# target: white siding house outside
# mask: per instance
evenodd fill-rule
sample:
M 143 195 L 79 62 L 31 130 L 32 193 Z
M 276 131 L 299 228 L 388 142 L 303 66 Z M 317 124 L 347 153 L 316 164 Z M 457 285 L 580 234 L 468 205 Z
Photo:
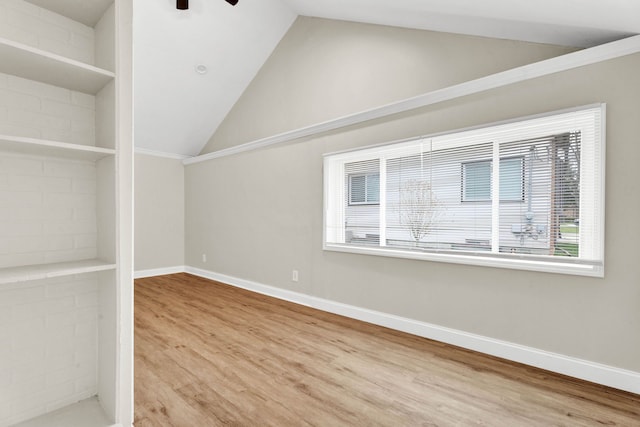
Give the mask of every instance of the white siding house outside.
M 436 150 L 422 154 L 386 159 L 386 246 L 411 246 L 424 248 L 450 250 L 490 250 L 492 234 L 492 193 L 490 176 L 467 176 L 464 170 L 470 165 L 486 164 L 492 173 L 492 144 L 481 144 L 458 150 Z M 550 254 L 552 222 L 561 220 L 550 215 L 551 197 L 562 200 L 567 198 L 553 189 L 561 190 L 560 185 L 554 182 L 552 176 L 553 166 L 552 146 L 569 143 L 569 135 L 565 134 L 540 139 L 503 144 L 500 149 L 501 167 L 500 185 L 502 194 L 499 207 L 500 252 Z M 380 203 L 354 204 L 345 199 L 347 241 L 356 244 L 378 244 L 380 232 Z M 409 184 L 418 182 L 427 184 L 432 200 L 433 222 L 429 231 L 417 241 L 413 238 L 409 224 L 402 220 L 402 211 L 413 208 L 399 200 Z M 365 161 L 345 164 L 346 183 L 351 175 L 380 174 L 378 162 Z M 464 193 L 473 178 L 476 191 L 488 196 L 469 200 Z M 578 208 L 564 214 L 566 221 L 573 221 Z M 572 144 L 578 154 L 579 136 L 573 135 Z M 421 209 L 415 203 L 413 209 Z

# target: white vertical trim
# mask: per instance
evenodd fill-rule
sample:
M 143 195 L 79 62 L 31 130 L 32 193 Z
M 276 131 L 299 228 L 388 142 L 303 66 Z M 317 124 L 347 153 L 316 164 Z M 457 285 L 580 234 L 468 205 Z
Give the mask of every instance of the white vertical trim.
M 134 215 L 133 192 L 133 161 L 134 157 L 133 140 L 133 54 L 132 31 L 133 8 L 131 0 L 115 0 L 116 107 L 116 169 L 116 255 L 118 267 L 116 272 L 117 326 L 115 397 L 115 422 L 125 425 L 133 423 L 133 312 L 133 219 Z
M 500 146 L 498 142 L 494 142 L 493 147 L 492 164 L 490 165 L 491 183 L 491 189 L 490 193 L 492 202 L 492 228 L 491 251 L 493 253 L 499 253 L 500 243 Z
M 323 199 L 324 203 L 323 207 L 324 211 L 324 226 L 323 233 L 324 237 L 323 242 L 328 242 L 345 243 L 345 236 L 346 222 L 344 200 L 346 200 L 346 188 L 347 184 L 345 174 L 344 163 L 337 163 L 325 158 L 323 165 L 324 198 Z M 330 188 L 335 190 L 335 197 L 331 197 Z
M 606 117 L 607 107 L 605 103 L 601 104 L 600 129 L 600 140 L 599 155 L 601 164 L 600 169 L 601 178 L 600 181 L 600 190 L 601 194 L 599 210 L 600 217 L 600 221 L 598 225 L 599 229 L 598 240 L 600 243 L 598 255 L 598 259 L 602 259 L 602 266 L 601 268 L 604 272 L 605 254 L 605 226 L 606 222 L 605 218 L 606 196 L 606 124 Z
M 580 221 L 579 244 L 580 255 L 593 259 L 604 260 L 604 237 L 605 175 L 604 171 L 605 161 L 605 137 L 604 130 L 606 105 L 602 104 L 596 114 L 596 120 L 585 123 L 580 123 L 580 131 L 582 140 L 580 158 Z
M 380 157 L 379 164 L 379 239 L 379 246 L 386 246 L 387 237 L 386 239 L 387 223 L 386 219 L 387 207 L 387 193 L 386 189 L 387 183 L 387 159 L 384 155 Z

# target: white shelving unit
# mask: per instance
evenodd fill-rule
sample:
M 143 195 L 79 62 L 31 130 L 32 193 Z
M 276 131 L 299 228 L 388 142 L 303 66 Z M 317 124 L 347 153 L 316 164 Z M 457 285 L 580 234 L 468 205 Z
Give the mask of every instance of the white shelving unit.
M 0 30 L 0 427 L 19 425 L 66 425 L 101 426 L 132 426 L 132 161 L 132 0 L 42 0 L 4 0 L 0 12 L 8 15 Z M 102 416 L 88 416 L 87 407 Z
M 0 73 L 19 75 L 25 78 L 69 89 L 87 93 L 98 93 L 104 86 L 115 78 L 114 73 L 103 69 L 61 56 L 6 39 L 0 37 L 0 56 L 3 60 L 0 64 Z

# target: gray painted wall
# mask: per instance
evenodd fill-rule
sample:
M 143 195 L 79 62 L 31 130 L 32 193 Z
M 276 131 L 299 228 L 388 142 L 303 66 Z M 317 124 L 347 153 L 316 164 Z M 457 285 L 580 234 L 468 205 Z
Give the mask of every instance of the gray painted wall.
M 640 133 L 640 55 L 634 55 L 497 89 L 297 142 L 186 166 L 186 261 L 188 265 L 340 302 L 640 372 L 640 271 L 634 242 L 640 239 L 638 184 L 640 180 L 638 137 Z M 597 102 L 607 102 L 606 271 L 603 279 L 330 252 L 322 251 L 322 157 L 325 153 Z M 299 19 L 210 142 L 208 150 L 226 147 L 497 71 L 566 52 L 555 47 L 311 19 Z M 300 270 L 300 282 L 291 282 L 291 269 Z M 208 263 L 201 262 L 202 252 L 208 255 Z
M 140 154 L 135 154 L 135 240 L 134 271 L 182 266 L 184 264 L 184 169 L 181 160 L 172 159 Z

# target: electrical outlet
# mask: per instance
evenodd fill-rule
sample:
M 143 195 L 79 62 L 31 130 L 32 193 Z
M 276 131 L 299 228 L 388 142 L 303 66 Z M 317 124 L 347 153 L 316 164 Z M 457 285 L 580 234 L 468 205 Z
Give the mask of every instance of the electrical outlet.
M 294 282 L 298 282 L 299 277 L 298 272 L 298 270 L 293 270 L 292 273 L 292 281 Z
M 204 252 L 202 255 L 202 262 L 205 263 L 207 262 L 207 256 Z

